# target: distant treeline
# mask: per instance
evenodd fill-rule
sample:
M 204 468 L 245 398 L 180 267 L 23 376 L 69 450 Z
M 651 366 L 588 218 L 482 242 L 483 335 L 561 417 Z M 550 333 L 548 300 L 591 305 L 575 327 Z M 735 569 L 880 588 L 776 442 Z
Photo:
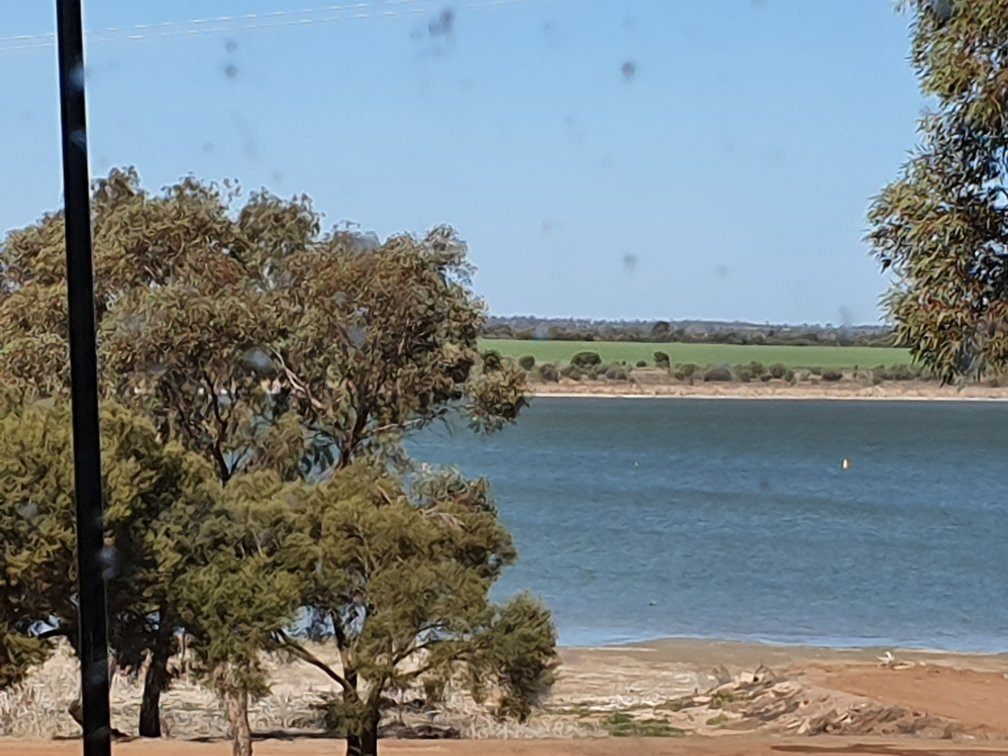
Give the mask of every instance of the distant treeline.
M 484 328 L 484 337 L 522 340 L 658 342 L 735 344 L 739 345 L 844 346 L 896 346 L 892 329 L 884 326 L 782 325 L 705 321 L 619 321 L 539 318 L 532 316 L 490 316 Z

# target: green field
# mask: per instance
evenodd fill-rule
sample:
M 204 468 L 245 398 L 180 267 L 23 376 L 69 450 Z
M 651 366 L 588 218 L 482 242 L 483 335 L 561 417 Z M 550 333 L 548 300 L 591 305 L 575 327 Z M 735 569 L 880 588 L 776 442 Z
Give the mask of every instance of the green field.
M 790 368 L 869 368 L 879 365 L 911 364 L 907 349 L 875 347 L 827 346 L 777 346 L 710 344 L 628 342 L 529 341 L 498 339 L 483 339 L 480 343 L 483 350 L 495 350 L 504 356 L 517 358 L 523 355 L 533 355 L 537 362 L 566 363 L 578 351 L 598 352 L 604 362 L 627 362 L 630 366 L 642 359 L 652 366 L 656 350 L 668 353 L 672 364 L 694 363 L 699 365 L 746 364 L 755 361 L 768 365 L 780 362 Z

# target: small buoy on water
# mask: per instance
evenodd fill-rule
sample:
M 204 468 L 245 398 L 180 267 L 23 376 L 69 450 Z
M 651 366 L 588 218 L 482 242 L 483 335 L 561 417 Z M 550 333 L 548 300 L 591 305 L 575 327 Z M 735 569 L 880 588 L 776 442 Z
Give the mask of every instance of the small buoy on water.
M 841 466 L 843 470 L 848 470 L 850 467 L 850 462 L 848 458 L 843 458 L 842 461 Z
M 654 600 L 650 600 L 649 602 L 649 606 L 653 606 L 652 607 L 657 605 L 657 602 Z

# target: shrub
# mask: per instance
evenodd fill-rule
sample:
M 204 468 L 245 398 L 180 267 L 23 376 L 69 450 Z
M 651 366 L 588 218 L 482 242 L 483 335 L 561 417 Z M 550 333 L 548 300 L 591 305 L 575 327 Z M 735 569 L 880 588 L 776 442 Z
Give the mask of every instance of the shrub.
M 601 364 L 602 360 L 598 353 L 589 351 L 584 351 L 575 354 L 571 359 L 570 363 L 580 368 L 589 368 Z
M 518 363 L 521 368 L 526 371 L 532 370 L 535 365 L 535 357 L 532 355 L 525 355 L 518 358 Z
M 822 372 L 822 380 L 832 382 L 841 380 L 843 376 L 842 372 L 835 370 L 829 369 Z
M 822 367 L 813 367 L 809 369 L 810 374 L 814 376 L 821 376 L 823 371 Z
M 893 365 L 890 370 L 893 379 L 901 381 L 911 380 L 915 377 L 913 369 L 907 365 Z
M 483 364 L 485 369 L 492 371 L 499 371 L 502 366 L 502 358 L 499 352 L 495 350 L 490 350 L 483 353 Z
M 789 370 L 786 366 L 780 363 L 774 363 L 769 368 L 769 372 L 773 379 L 784 379 Z
M 740 382 L 746 383 L 752 381 L 753 375 L 749 367 L 741 367 L 736 369 L 736 373 L 737 377 Z
M 668 368 L 670 365 L 670 358 L 668 354 L 662 351 L 656 351 L 654 354 L 654 360 L 656 367 L 663 368 Z
M 704 373 L 703 380 L 706 382 L 720 382 L 733 380 L 732 370 L 728 366 L 712 367 Z
M 608 368 L 605 373 L 605 377 L 609 380 L 622 381 L 626 381 L 628 377 L 626 370 L 621 366 L 614 365 Z
M 761 362 L 757 361 L 753 361 L 749 364 L 748 369 L 752 376 L 755 378 L 761 377 L 765 373 L 767 369 Z
M 585 371 L 575 365 L 567 365 L 559 372 L 562 376 L 579 382 L 585 375 Z
M 638 368 L 643 368 L 647 367 L 647 364 L 645 360 L 638 360 L 634 365 Z
M 543 381 L 552 382 L 558 382 L 560 375 L 555 365 L 548 363 L 539 364 L 537 371 L 539 376 Z

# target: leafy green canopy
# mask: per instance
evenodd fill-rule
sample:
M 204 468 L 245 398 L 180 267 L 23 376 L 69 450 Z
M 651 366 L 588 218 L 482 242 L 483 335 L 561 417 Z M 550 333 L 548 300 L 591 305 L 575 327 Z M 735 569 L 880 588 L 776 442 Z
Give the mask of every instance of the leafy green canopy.
M 523 405 L 524 374 L 507 363 L 486 364 L 476 347 L 485 308 L 472 294 L 465 245 L 450 228 L 440 226 L 421 238 L 401 234 L 382 241 L 343 228 L 322 234 L 321 219 L 306 196 L 285 200 L 258 192 L 239 205 L 237 186 L 205 184 L 190 177 L 154 196 L 140 188 L 136 172 L 115 170 L 94 185 L 94 234 L 98 328 L 103 392 L 150 417 L 164 435 L 211 459 L 222 482 L 241 470 L 276 469 L 286 480 L 345 466 L 359 453 L 388 453 L 403 435 L 460 408 L 480 430 L 492 430 L 514 420 Z M 9 235 L 0 246 L 0 371 L 27 392 L 44 396 L 67 390 L 63 220 L 57 212 Z
M 919 0 L 909 3 L 914 14 L 911 58 L 924 94 L 930 98 L 934 108 L 920 119 L 920 143 L 899 177 L 877 196 L 869 212 L 871 228 L 868 238 L 884 269 L 892 269 L 896 282 L 885 300 L 901 341 L 909 346 L 914 358 L 933 368 L 946 382 L 961 376 L 978 377 L 988 370 L 1003 371 L 1008 365 L 1008 2 L 1004 0 Z
M 449 228 L 437 228 L 422 238 L 403 235 L 381 241 L 342 228 L 322 234 L 320 219 L 305 196 L 287 201 L 260 192 L 239 205 L 237 187 L 204 184 L 190 177 L 154 196 L 142 190 L 133 171 L 114 171 L 94 187 L 94 227 L 98 330 L 103 394 L 123 407 L 114 411 L 164 445 L 121 460 L 112 447 L 106 460 L 108 484 L 164 474 L 173 493 L 148 505 L 141 489 L 122 499 L 123 532 L 109 536 L 123 547 L 123 568 L 135 581 L 112 601 L 123 666 L 150 652 L 143 702 L 156 726 L 157 695 L 167 684 L 167 634 L 184 626 L 203 674 L 226 701 L 237 750 L 250 752 L 247 700 L 269 689 L 260 653 L 280 649 L 312 661 L 286 630 L 299 611 L 326 618 L 344 661 L 341 671 L 327 670 L 339 684 L 358 752 L 371 752 L 386 690 L 420 678 L 434 689 L 460 669 L 499 692 L 500 711 L 524 715 L 551 680 L 555 639 L 548 611 L 526 596 L 500 607 L 488 601 L 489 586 L 515 553 L 481 482 L 423 473 L 409 489 L 400 442 L 406 435 L 457 410 L 466 413 L 475 429 L 489 432 L 515 420 L 524 403 L 524 373 L 496 355 L 477 351 L 484 306 L 471 292 L 465 246 Z M 23 401 L 66 395 L 62 219 L 57 213 L 7 236 L 0 248 L 0 371 Z M 69 486 L 40 468 L 57 452 L 68 475 L 65 437 L 56 442 L 28 438 L 26 448 L 5 453 L 9 459 L 32 457 L 51 490 L 38 494 L 51 503 L 63 554 L 69 552 Z M 71 564 L 43 584 L 45 599 L 27 615 L 12 607 L 12 623 L 52 613 L 68 629 L 73 613 L 57 596 L 72 596 Z M 24 667 L 45 650 L 23 644 L 8 653 Z M 109 528 L 117 522 L 115 488 L 109 488 Z M 419 655 L 430 658 L 420 670 L 402 670 Z
M 18 681 L 33 665 L 43 661 L 51 647 L 44 638 L 64 637 L 76 648 L 78 638 L 73 483 L 69 408 L 65 402 L 46 400 L 22 406 L 7 404 L 0 415 L 0 670 L 0 688 Z M 173 581 L 183 574 L 196 556 L 188 551 L 192 540 L 179 538 L 180 528 L 194 529 L 210 510 L 215 482 L 206 463 L 177 444 L 162 444 L 151 424 L 120 406 L 106 402 L 102 412 L 103 435 L 106 553 L 111 647 L 120 670 L 135 674 L 153 643 L 158 624 L 153 617 L 166 606 Z

